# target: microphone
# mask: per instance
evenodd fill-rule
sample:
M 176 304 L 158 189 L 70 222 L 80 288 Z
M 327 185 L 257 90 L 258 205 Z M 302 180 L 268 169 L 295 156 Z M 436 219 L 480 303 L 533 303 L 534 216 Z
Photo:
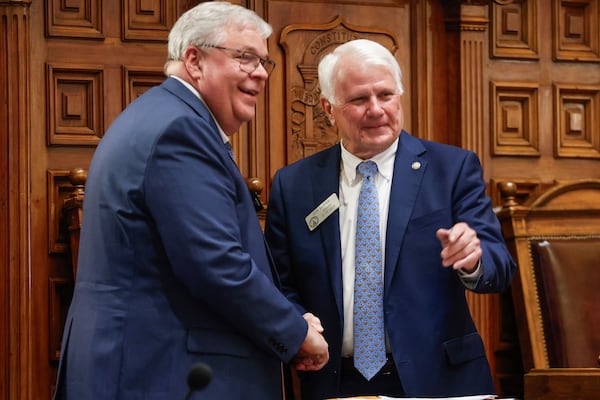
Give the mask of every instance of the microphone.
M 188 373 L 187 382 L 189 389 L 188 393 L 185 398 L 186 400 L 190 399 L 193 392 L 198 391 L 202 389 L 211 382 L 212 375 L 212 371 L 210 367 L 206 364 L 202 362 L 198 362 L 191 367 Z

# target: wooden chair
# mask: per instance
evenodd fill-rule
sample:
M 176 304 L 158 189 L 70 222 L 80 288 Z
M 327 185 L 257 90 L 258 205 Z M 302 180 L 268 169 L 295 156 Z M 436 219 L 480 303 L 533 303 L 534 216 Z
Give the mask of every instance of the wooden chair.
M 520 206 L 515 201 L 517 186 L 509 182 L 501 183 L 499 189 L 504 202 L 503 208 L 498 214 L 508 246 L 518 264 L 518 269 L 512 285 L 513 300 L 525 375 L 524 384 L 524 400 L 600 399 L 600 180 L 594 179 L 559 183 Z
M 78 167 L 71 170 L 68 177 L 73 189 L 69 197 L 66 198 L 63 205 L 63 213 L 69 234 L 70 249 L 71 255 L 71 264 L 73 272 L 73 279 L 75 279 L 77 268 L 77 261 L 79 246 L 79 242 L 81 226 L 83 202 L 85 194 L 85 185 L 87 177 L 87 170 Z

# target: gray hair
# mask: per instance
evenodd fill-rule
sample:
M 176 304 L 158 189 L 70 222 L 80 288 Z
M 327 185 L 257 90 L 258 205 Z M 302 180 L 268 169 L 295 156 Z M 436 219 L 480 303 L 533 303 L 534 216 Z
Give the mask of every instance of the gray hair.
M 343 67 L 347 63 L 359 63 L 363 66 L 382 66 L 387 67 L 394 77 L 399 95 L 403 94 L 402 75 L 401 69 L 399 63 L 390 51 L 379 43 L 366 39 L 358 39 L 344 43 L 325 56 L 319 63 L 318 68 L 318 75 L 321 92 L 321 96 L 328 100 L 332 104 L 336 104 L 335 91 L 335 83 L 343 71 Z M 343 60 L 342 64 L 339 60 Z
M 272 27 L 252 10 L 224 1 L 201 3 L 182 14 L 174 25 L 169 34 L 168 43 L 168 55 L 167 62 L 182 60 L 186 48 L 190 45 L 195 45 L 199 47 L 203 45 L 220 45 L 226 40 L 232 28 L 236 30 L 253 29 L 260 33 L 265 40 L 272 34 Z

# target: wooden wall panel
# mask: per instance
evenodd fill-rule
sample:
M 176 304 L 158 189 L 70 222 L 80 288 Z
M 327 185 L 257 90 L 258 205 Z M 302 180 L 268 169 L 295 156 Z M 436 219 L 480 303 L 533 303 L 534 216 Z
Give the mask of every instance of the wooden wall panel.
M 570 84 L 554 84 L 554 127 L 555 157 L 560 158 L 585 158 L 600 159 L 600 122 L 600 85 L 581 85 L 574 83 Z
M 270 56 L 278 63 L 257 106 L 257 118 L 242 127 L 233 140 L 238 164 L 243 175 L 260 178 L 264 189 L 260 196 L 265 203 L 274 171 L 337 140 L 337 134 L 327 125 L 316 103 L 316 63 L 331 47 L 352 37 L 371 37 L 393 49 L 403 69 L 405 92 L 402 98 L 407 129 L 416 136 L 453 144 L 478 152 L 495 206 L 505 201 L 497 187 L 514 182 L 513 201 L 522 201 L 559 179 L 599 177 L 600 137 L 599 0 L 375 0 L 247 0 L 240 3 L 254 9 L 271 23 L 275 31 L 269 41 Z M 10 351 L 0 353 L 0 383 L 0 399 L 23 400 L 49 398 L 53 389 L 58 347 L 73 274 L 72 263 L 61 220 L 64 198 L 72 189 L 66 173 L 75 167 L 87 167 L 100 136 L 125 106 L 147 89 L 162 81 L 167 32 L 178 15 L 200 1 L 192 0 L 119 1 L 115 0 L 22 1 L 0 0 L 0 149 L 0 204 L 0 218 L 7 222 L 0 231 L 0 343 Z M 500 393 L 517 396 L 522 389 L 510 296 L 469 296 L 469 302 L 485 342 Z
M 414 134 L 416 112 L 413 101 L 418 95 L 415 91 L 415 83 L 421 79 L 426 80 L 428 71 L 425 66 L 421 71 L 414 70 L 411 61 L 419 33 L 427 39 L 427 32 L 417 30 L 426 28 L 415 25 L 414 18 L 417 6 L 410 1 L 376 1 L 367 5 L 360 1 L 270 1 L 266 3 L 267 19 L 275 29 L 270 46 L 271 56 L 278 64 L 269 81 L 267 95 L 268 116 L 266 130 L 270 133 L 266 140 L 268 148 L 265 157 L 268 163 L 258 176 L 265 181 L 264 199 L 267 199 L 272 176 L 277 169 L 304 156 L 314 153 L 338 141 L 337 132 L 329 124 L 318 104 L 317 77 L 316 69 L 319 59 L 338 45 L 354 38 L 368 38 L 378 41 L 393 51 L 402 68 L 405 91 L 402 100 L 405 116 L 405 128 Z
M 566 1 L 556 0 L 549 2 L 538 0 L 508 1 L 495 0 L 491 6 L 492 21 L 490 43 L 490 58 L 487 62 L 486 75 L 490 87 L 489 101 L 491 117 L 489 127 L 491 137 L 490 148 L 481 154 L 492 197 L 497 206 L 508 200 L 519 204 L 560 180 L 600 177 L 597 161 L 600 130 L 598 123 L 598 86 L 600 82 L 600 69 L 598 65 L 599 16 L 597 0 Z M 501 390 L 516 397 L 522 397 L 523 378 L 515 372 L 522 363 L 510 364 L 519 355 L 515 325 L 504 339 L 499 337 L 496 354 L 497 361 L 496 378 Z M 512 300 L 508 294 L 502 297 L 504 302 L 503 311 L 512 312 Z M 499 188 L 504 188 L 511 198 L 502 198 Z M 508 180 L 513 187 L 507 190 Z
M 61 65 L 47 64 L 47 90 L 48 144 L 53 145 L 59 144 L 68 145 L 96 145 L 104 131 L 104 102 L 105 96 L 102 66 L 92 66 L 65 64 Z
M 393 32 L 380 29 L 375 29 L 350 25 L 339 15 L 332 21 L 325 24 L 292 24 L 283 28 L 278 43 L 283 47 L 285 64 L 285 77 L 284 90 L 286 94 L 285 103 L 287 154 L 286 164 L 315 153 L 338 142 L 339 138 L 335 128 L 331 126 L 325 113 L 321 108 L 319 103 L 320 91 L 318 85 L 317 67 L 319 60 L 338 45 L 348 41 L 363 38 L 367 38 L 378 42 L 395 54 L 399 51 L 398 37 Z M 408 19 L 405 11 L 404 20 Z
M 552 17 L 553 25 L 553 55 L 556 60 L 580 62 L 582 61 L 591 62 L 600 62 L 600 4 L 599 0 L 580 0 L 576 1 L 560 0 L 553 0 L 553 13 Z
M 46 32 L 49 37 L 67 37 L 97 39 L 103 39 L 104 37 L 102 30 L 102 0 L 71 0 L 67 1 L 61 0 L 48 0 L 45 2 L 46 8 L 45 12 Z
M 538 124 L 539 108 L 539 95 L 537 83 L 517 82 L 502 82 L 490 81 L 490 106 L 492 126 L 491 149 L 493 155 L 539 156 Z
M 490 47 L 492 56 L 496 57 L 530 59 L 536 59 L 539 57 L 538 52 L 539 33 L 537 21 L 538 14 L 536 1 L 523 1 L 521 2 L 510 2 L 504 5 L 492 4 L 491 16 L 492 20 L 491 39 Z
M 166 43 L 170 27 L 173 25 L 177 17 L 177 3 L 173 1 L 163 0 L 156 1 L 124 0 L 121 2 L 124 17 L 123 20 L 123 40 L 144 40 L 157 41 Z

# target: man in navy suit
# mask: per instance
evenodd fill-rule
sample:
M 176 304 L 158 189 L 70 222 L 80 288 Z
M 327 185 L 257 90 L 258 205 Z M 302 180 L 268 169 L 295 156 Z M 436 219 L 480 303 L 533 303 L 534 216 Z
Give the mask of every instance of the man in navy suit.
M 279 170 L 275 175 L 269 202 L 265 233 L 280 274 L 285 293 L 303 313 L 310 312 L 320 319 L 330 351 L 330 361 L 323 369 L 313 374 L 299 373 L 302 399 L 315 400 L 331 397 L 371 395 L 430 397 L 495 393 L 482 340 L 472 320 L 465 297 L 465 289 L 480 293 L 501 292 L 509 286 L 516 267 L 505 246 L 498 221 L 491 206 L 478 157 L 469 151 L 416 138 L 402 130 L 403 118 L 400 97 L 403 91 L 399 63 L 387 49 L 372 41 L 360 39 L 345 43 L 323 58 L 318 68 L 322 107 L 341 139 L 340 143 Z M 374 178 L 378 196 L 381 260 L 372 264 L 380 270 L 371 281 L 383 285 L 380 312 L 384 323 L 380 339 L 383 356 L 374 376 L 364 375 L 356 367 L 353 316 L 358 307 L 354 299 L 355 264 L 358 197 L 363 179 L 355 167 L 364 160 L 374 161 L 378 167 Z
M 78 267 L 74 294 L 64 330 L 56 394 L 57 399 L 88 400 L 177 400 L 186 397 L 188 372 L 193 364 L 203 362 L 213 371 L 209 384 L 190 397 L 195 399 L 262 400 L 282 399 L 281 371 L 282 361 L 302 370 L 317 370 L 328 361 L 327 344 L 318 330 L 282 295 L 248 188 L 227 148 L 229 137 L 254 116 L 256 102 L 274 65 L 267 55 L 267 40 L 272 28 L 252 11 L 226 2 L 202 3 L 181 16 L 170 33 L 165 71 L 169 78 L 134 101 L 113 123 L 96 150 L 89 170 L 84 204 Z

